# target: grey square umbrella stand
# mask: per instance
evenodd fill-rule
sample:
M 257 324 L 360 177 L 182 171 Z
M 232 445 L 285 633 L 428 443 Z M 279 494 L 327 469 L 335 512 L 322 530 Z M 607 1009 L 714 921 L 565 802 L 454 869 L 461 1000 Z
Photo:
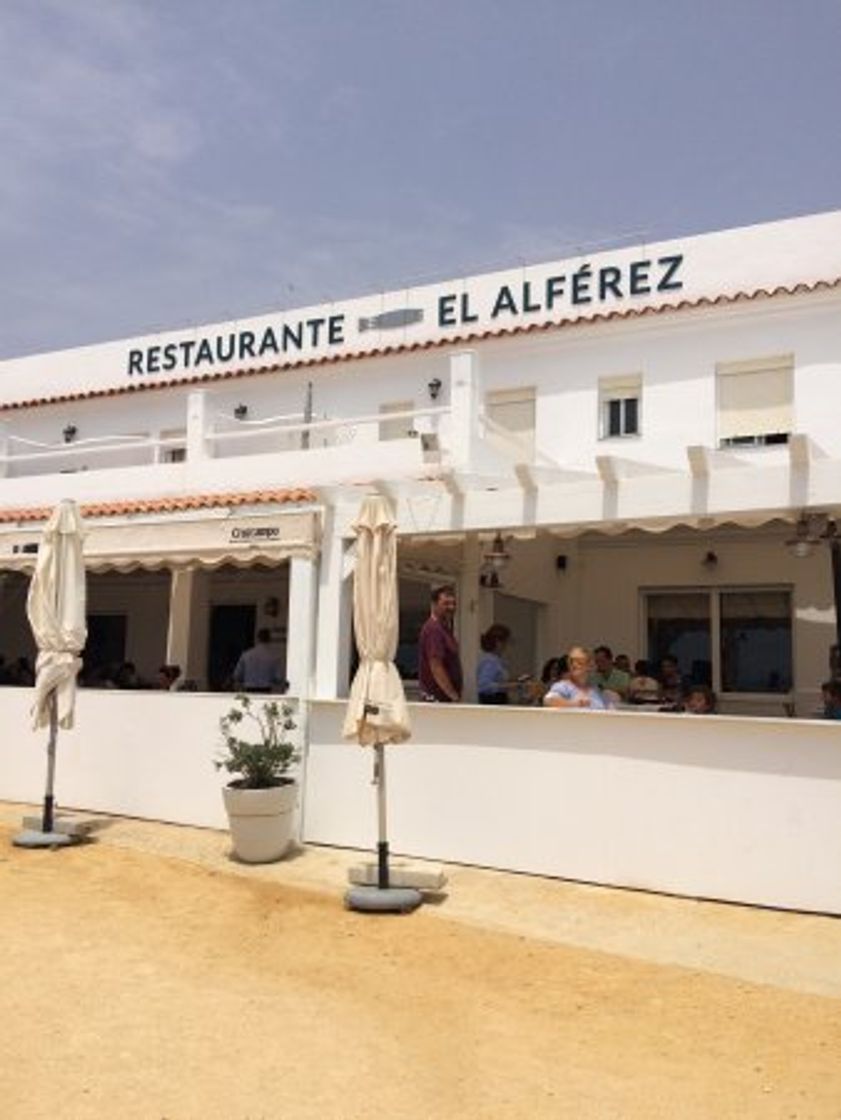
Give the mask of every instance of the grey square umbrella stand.
M 54 785 L 57 735 L 58 730 L 57 698 L 54 691 L 49 701 L 50 708 L 49 739 L 47 749 L 47 775 L 41 829 L 26 829 L 14 837 L 12 842 L 15 846 L 27 848 L 54 848 L 68 846 L 74 843 L 76 837 L 67 833 L 56 831 L 54 825 Z
M 354 911 L 373 913 L 408 913 L 419 907 L 422 901 L 421 892 L 410 887 L 391 887 L 389 872 L 389 849 L 387 835 L 385 757 L 384 744 L 378 743 L 374 745 L 374 774 L 373 783 L 377 788 L 378 828 L 377 861 L 377 886 L 354 886 L 345 893 L 345 906 Z

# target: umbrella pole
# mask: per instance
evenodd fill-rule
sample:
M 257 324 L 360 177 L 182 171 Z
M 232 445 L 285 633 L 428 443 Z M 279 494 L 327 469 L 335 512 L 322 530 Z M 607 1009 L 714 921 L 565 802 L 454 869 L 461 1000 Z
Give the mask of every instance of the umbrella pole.
M 383 743 L 374 743 L 374 774 L 373 781 L 377 788 L 378 817 L 377 872 L 377 886 L 362 885 L 351 888 L 345 896 L 345 904 L 349 909 L 365 912 L 411 912 L 421 904 L 422 898 L 420 891 L 413 888 L 391 887 L 390 881 L 386 810 L 385 752 Z
M 42 831 L 46 834 L 53 833 L 54 815 L 54 785 L 58 720 L 56 690 L 52 691 L 49 702 L 49 738 L 47 752 L 47 776 L 43 812 Z
M 377 846 L 378 868 L 378 888 L 386 890 L 390 888 L 388 858 L 386 791 L 385 755 L 384 744 L 376 743 L 374 747 L 374 782 L 377 786 L 378 818 L 378 842 Z

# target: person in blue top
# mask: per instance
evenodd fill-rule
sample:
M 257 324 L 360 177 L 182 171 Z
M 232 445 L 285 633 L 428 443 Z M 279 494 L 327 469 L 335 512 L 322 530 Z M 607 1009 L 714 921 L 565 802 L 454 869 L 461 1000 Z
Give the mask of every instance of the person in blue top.
M 572 708 L 598 710 L 613 709 L 618 701 L 616 694 L 590 683 L 593 660 L 589 650 L 579 646 L 573 646 L 567 654 L 568 669 L 567 678 L 555 682 L 546 694 L 543 702 L 545 706 L 555 708 Z
M 507 626 L 497 623 L 492 625 L 481 635 L 480 644 L 483 651 L 477 666 L 477 690 L 479 703 L 502 705 L 509 703 L 509 689 L 517 685 L 510 680 L 508 670 L 503 660 L 503 654 L 511 636 L 511 631 Z

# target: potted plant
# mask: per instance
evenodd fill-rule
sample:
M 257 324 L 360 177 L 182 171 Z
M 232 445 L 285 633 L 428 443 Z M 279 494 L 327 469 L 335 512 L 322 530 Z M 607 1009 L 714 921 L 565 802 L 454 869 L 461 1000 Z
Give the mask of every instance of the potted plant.
M 272 862 L 282 858 L 292 842 L 297 783 L 287 772 L 299 756 L 293 744 L 288 741 L 288 732 L 295 728 L 291 706 L 284 701 L 270 700 L 255 705 L 247 695 L 235 696 L 234 706 L 219 721 L 225 749 L 215 761 L 216 768 L 235 776 L 223 790 L 224 803 L 228 814 L 235 858 L 250 863 Z

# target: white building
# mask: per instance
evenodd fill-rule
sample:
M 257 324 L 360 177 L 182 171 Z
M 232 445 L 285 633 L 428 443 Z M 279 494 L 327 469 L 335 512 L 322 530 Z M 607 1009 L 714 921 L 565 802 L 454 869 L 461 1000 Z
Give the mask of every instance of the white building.
M 312 737 L 347 688 L 350 660 L 350 525 L 362 495 L 373 487 L 391 494 L 399 510 L 403 663 L 411 676 L 412 645 L 433 583 L 452 577 L 460 591 L 459 635 L 469 680 L 481 632 L 492 620 L 508 622 L 515 634 L 511 671 L 530 671 L 574 641 L 608 644 L 634 658 L 676 653 L 685 674 L 712 682 L 724 713 L 770 717 L 756 727 L 796 728 L 810 741 L 836 729 L 785 718 L 814 714 L 836 632 L 830 539 L 841 504 L 841 211 L 650 245 L 637 246 L 294 311 L 0 362 L 0 651 L 9 659 L 32 653 L 23 613 L 25 572 L 47 510 L 61 497 L 77 498 L 89 523 L 90 666 L 128 658 L 149 678 L 162 662 L 177 662 L 202 690 L 220 685 L 258 626 L 268 626 L 285 657 L 291 693 L 307 703 Z M 646 882 L 647 871 L 622 873 L 502 854 L 456 842 L 445 850 L 409 838 L 404 850 L 609 881 Z M 431 713 L 417 708 L 419 725 L 472 726 L 485 742 L 490 714 L 476 709 Z M 497 532 L 511 557 L 497 589 L 488 585 L 485 557 Z M 545 730 L 573 726 L 555 713 L 512 711 L 502 717 Z M 617 716 L 655 740 L 680 716 Z M 354 824 L 334 825 L 313 810 L 317 839 L 353 843 Z M 746 898 L 747 888 L 699 887 L 654 875 L 657 887 Z M 144 703 L 199 704 L 201 697 L 146 697 Z M 212 824 L 201 811 L 176 817 Z

